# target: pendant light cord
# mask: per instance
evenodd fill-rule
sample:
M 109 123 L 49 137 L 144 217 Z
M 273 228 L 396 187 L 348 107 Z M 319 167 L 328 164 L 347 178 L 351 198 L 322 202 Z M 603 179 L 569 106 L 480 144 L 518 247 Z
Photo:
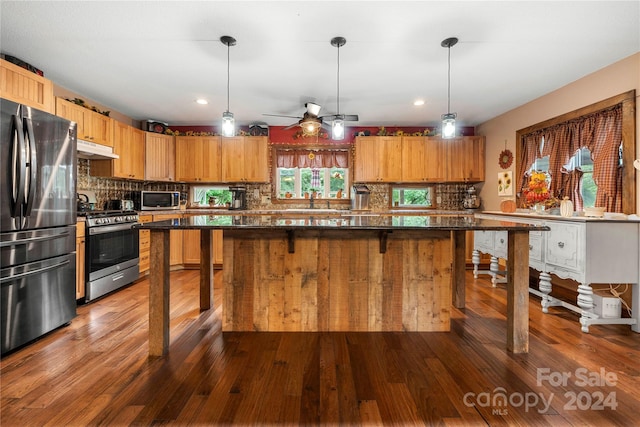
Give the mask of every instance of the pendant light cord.
M 451 69 L 450 52 L 451 46 L 449 46 L 448 49 L 448 106 L 447 113 L 450 114 L 450 102 L 451 84 L 450 86 L 451 77 L 450 73 Z
M 230 45 L 231 44 L 227 43 L 228 56 L 227 61 L 227 112 L 229 112 L 229 108 L 230 90 Z
M 337 50 L 337 115 L 341 114 L 340 113 L 339 107 L 340 91 L 340 56 L 339 49 L 340 51 L 340 46 L 338 43 Z

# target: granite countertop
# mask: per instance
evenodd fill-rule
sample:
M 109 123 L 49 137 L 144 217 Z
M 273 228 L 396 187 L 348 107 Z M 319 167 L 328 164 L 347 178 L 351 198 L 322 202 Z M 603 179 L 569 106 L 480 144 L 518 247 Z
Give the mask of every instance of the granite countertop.
M 582 212 L 574 212 L 574 215 L 570 217 L 563 217 L 559 215 L 532 213 L 524 210 L 511 213 L 507 213 L 499 211 L 488 211 L 478 212 L 477 215 L 498 215 L 507 217 L 512 216 L 516 217 L 529 218 L 540 220 L 569 221 L 578 222 L 636 222 L 640 221 L 640 217 L 636 215 L 628 215 L 620 213 L 613 213 L 605 212 L 603 217 L 588 217 L 580 214 Z
M 417 215 L 421 216 L 436 215 L 472 215 L 477 211 L 473 210 L 448 210 L 426 209 L 414 210 L 416 209 L 396 209 L 384 211 L 353 211 L 349 209 L 328 209 L 320 208 L 310 209 L 306 208 L 272 209 L 242 210 L 235 210 L 215 208 L 190 208 L 185 210 L 166 210 L 138 211 L 139 215 L 183 214 L 194 215 L 294 215 L 307 215 L 311 214 L 316 215 L 352 215 L 356 214 L 361 215 L 369 214 L 374 215 Z
M 234 230 L 251 229 L 274 230 L 313 230 L 336 229 L 373 230 L 442 230 L 446 231 L 457 230 L 514 230 L 518 231 L 549 230 L 548 226 L 518 223 L 475 218 L 468 215 L 461 216 L 445 215 L 426 215 L 420 216 L 367 214 L 368 215 L 347 215 L 328 217 L 276 214 L 278 215 L 201 215 L 169 220 L 151 222 L 136 225 L 139 229 L 162 230 L 189 229 L 227 229 Z

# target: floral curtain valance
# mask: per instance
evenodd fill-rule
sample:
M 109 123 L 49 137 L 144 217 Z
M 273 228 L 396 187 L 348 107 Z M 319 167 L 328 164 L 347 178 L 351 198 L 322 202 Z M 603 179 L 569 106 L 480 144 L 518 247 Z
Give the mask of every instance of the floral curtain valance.
M 339 167 L 344 168 L 348 167 L 348 150 L 314 150 L 302 149 L 296 150 L 280 149 L 276 151 L 276 163 L 277 167 L 290 168 L 326 168 Z

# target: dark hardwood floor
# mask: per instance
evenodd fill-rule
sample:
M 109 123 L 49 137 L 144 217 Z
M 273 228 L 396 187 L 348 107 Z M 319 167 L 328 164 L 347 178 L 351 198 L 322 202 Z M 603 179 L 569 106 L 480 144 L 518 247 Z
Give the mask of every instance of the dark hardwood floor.
M 488 277 L 476 280 L 467 272 L 467 309 L 452 311 L 452 332 L 424 333 L 221 333 L 220 290 L 215 291 L 215 310 L 198 312 L 198 271 L 192 270 L 171 273 L 171 345 L 168 357 L 151 359 L 147 357 L 148 309 L 148 280 L 143 280 L 102 300 L 79 308 L 76 320 L 37 342 L 2 359 L 0 375 L 1 395 L 1 426 L 166 425 L 459 425 L 635 426 L 640 424 L 640 337 L 627 326 L 592 326 L 589 334 L 581 333 L 577 315 L 559 308 L 543 316 L 537 297 L 530 297 L 530 353 L 514 355 L 505 350 L 505 289 L 491 287 Z

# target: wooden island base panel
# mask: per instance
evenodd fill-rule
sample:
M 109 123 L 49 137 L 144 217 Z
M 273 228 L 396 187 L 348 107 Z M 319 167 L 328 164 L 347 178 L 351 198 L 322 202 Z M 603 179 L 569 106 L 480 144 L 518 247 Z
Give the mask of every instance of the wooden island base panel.
M 289 236 L 280 230 L 252 232 L 224 230 L 224 266 L 234 266 L 223 271 L 223 331 L 449 331 L 451 299 L 451 248 L 450 233 L 446 231 L 421 232 L 400 231 L 389 233 L 382 249 L 379 232 L 363 230 L 322 230 L 296 231 L 293 237 L 293 248 L 289 248 Z
M 204 215 L 140 224 L 136 227 L 150 230 L 151 255 L 149 306 L 149 356 L 165 356 L 169 350 L 169 243 L 171 230 L 198 229 L 201 236 L 200 310 L 211 308 L 213 277 L 210 260 L 213 255 L 211 234 L 214 229 L 223 229 L 223 269 L 222 328 L 226 331 L 450 331 L 450 307 L 464 308 L 465 230 L 500 230 L 508 232 L 510 277 L 507 286 L 507 327 L 506 348 L 515 353 L 528 353 L 528 260 L 529 230 L 548 231 L 546 226 L 452 216 L 367 216 L 347 215 L 331 218 L 290 218 L 283 215 L 209 216 Z

